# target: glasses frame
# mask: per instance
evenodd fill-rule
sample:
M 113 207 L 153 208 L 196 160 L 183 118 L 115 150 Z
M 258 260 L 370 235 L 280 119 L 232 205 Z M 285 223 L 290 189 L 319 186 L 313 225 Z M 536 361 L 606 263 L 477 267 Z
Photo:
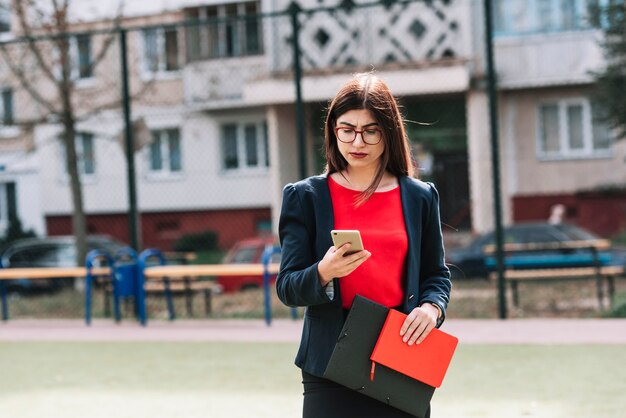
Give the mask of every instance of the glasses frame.
M 383 133 L 381 129 L 377 128 L 369 128 L 361 130 L 357 130 L 357 129 L 346 126 L 334 127 L 335 135 L 337 140 L 343 143 L 348 143 L 346 144 L 352 143 L 355 141 L 358 134 L 361 134 L 361 137 L 364 143 L 368 145 L 376 145 L 381 142 L 383 137 Z M 380 133 L 380 137 L 378 141 L 374 143 L 367 142 L 363 134 L 364 132 L 371 130 L 375 130 Z M 354 131 L 354 138 L 350 141 L 346 141 L 339 139 L 338 131 L 341 130 L 346 130 L 346 129 Z

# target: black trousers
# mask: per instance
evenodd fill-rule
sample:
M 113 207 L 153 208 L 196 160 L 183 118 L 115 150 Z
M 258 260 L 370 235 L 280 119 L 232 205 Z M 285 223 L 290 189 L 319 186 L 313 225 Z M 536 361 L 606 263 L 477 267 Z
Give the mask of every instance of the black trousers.
M 302 371 L 302 376 L 304 389 L 303 418 L 415 418 L 414 416 L 385 404 L 348 388 L 323 378 L 317 377 Z M 425 418 L 429 418 L 431 413 L 429 409 Z

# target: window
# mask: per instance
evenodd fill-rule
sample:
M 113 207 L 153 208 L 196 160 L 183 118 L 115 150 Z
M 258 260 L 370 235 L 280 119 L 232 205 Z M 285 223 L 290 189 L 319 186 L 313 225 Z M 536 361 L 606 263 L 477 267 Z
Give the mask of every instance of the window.
M 81 174 L 86 175 L 91 175 L 95 173 L 95 161 L 94 138 L 93 134 L 89 133 L 78 133 L 76 137 L 76 148 L 78 160 L 78 167 Z
M 587 20 L 587 11 L 593 3 L 610 1 L 608 0 L 494 0 L 494 24 L 496 35 L 507 35 L 552 32 L 586 29 L 592 27 Z
M 605 157 L 610 155 L 613 141 L 609 127 L 600 119 L 600 106 L 592 106 L 587 99 L 579 99 L 575 100 L 564 100 L 557 102 L 541 104 L 538 108 L 538 157 L 547 159 L 556 158 Z
M 178 38 L 178 33 L 176 28 L 151 28 L 143 31 L 143 42 L 144 46 L 143 61 L 143 70 L 147 73 L 159 73 L 174 72 L 180 70 Z
M 156 130 L 152 131 L 152 142 L 149 148 L 149 171 L 153 173 L 177 173 L 182 171 L 181 143 L 180 138 L 180 132 L 178 128 L 170 129 Z
M 72 51 L 75 54 L 73 60 L 76 64 L 73 70 L 79 79 L 89 78 L 93 75 L 92 71 L 91 52 L 91 39 L 89 35 L 78 35 L 75 39 Z
M 5 126 L 9 126 L 14 124 L 14 113 L 13 94 L 13 90 L 9 88 L 4 89 L 0 90 L 1 97 L 0 104 L 0 123 Z
M 72 80 L 90 79 L 93 75 L 93 65 L 91 53 L 91 39 L 90 35 L 77 35 L 71 37 L 69 40 L 68 51 L 70 63 L 70 76 Z M 60 61 L 61 57 L 60 51 L 55 49 L 54 51 L 55 63 L 54 74 L 58 80 L 62 78 Z
M 262 54 L 262 29 L 261 18 L 256 17 L 260 12 L 260 2 L 247 2 L 222 5 L 201 7 L 188 10 L 187 15 L 188 20 L 206 22 L 195 25 L 190 25 L 187 30 L 188 59 L 192 60 L 257 55 Z
M 0 34 L 11 33 L 11 0 L 0 0 Z
M 265 169 L 270 166 L 267 133 L 267 128 L 265 122 L 250 123 L 236 124 L 226 124 L 222 126 L 222 166 L 224 170 L 254 170 Z
M 93 134 L 85 132 L 77 132 L 75 138 L 75 143 L 77 158 L 77 164 L 79 173 L 84 176 L 90 176 L 95 174 L 95 159 L 94 136 Z M 64 149 L 64 142 L 62 142 L 63 156 L 63 172 L 67 174 L 67 166 L 66 153 Z M 61 142 L 62 138 L 60 138 Z

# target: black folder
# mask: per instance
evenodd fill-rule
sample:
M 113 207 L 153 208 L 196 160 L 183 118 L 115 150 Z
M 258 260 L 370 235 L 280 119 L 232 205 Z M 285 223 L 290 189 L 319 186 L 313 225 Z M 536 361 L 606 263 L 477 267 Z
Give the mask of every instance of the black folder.
M 394 407 L 421 418 L 426 416 L 435 388 L 380 364 L 376 364 L 375 379 L 370 380 L 372 365 L 370 358 L 388 314 L 388 308 L 361 296 L 357 295 L 354 300 L 325 372 L 324 377 Z

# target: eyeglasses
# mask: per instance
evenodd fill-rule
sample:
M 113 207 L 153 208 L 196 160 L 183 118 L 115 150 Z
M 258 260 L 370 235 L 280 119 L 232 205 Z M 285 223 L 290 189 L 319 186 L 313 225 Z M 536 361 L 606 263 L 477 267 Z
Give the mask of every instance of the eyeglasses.
M 364 143 L 370 145 L 376 145 L 381 141 L 382 137 L 382 130 L 375 128 L 368 128 L 363 130 L 359 130 L 349 127 L 335 127 L 336 136 L 338 140 L 344 143 L 351 143 L 355 141 L 357 134 L 361 134 Z

